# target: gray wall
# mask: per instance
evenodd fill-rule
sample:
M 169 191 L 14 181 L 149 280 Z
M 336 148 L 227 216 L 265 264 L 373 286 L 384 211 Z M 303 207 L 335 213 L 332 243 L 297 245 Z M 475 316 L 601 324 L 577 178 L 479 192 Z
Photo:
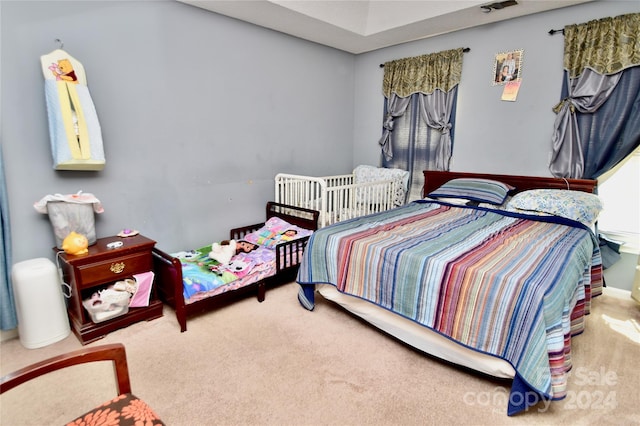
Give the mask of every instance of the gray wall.
M 36 257 L 51 257 L 55 243 L 47 215 L 38 214 L 31 205 L 49 193 L 93 192 L 102 202 L 106 211 L 95 218 L 98 237 L 113 235 L 124 227 L 138 229 L 169 251 L 204 245 L 228 237 L 228 228 L 263 221 L 265 203 L 273 198 L 273 178 L 277 172 L 320 174 L 345 173 L 352 169 L 352 144 L 354 56 L 173 1 L 125 1 L 19 2 L 1 1 L 2 141 L 10 204 L 14 262 Z M 55 171 L 52 167 L 40 57 L 58 47 L 54 40 L 62 39 L 65 50 L 83 64 L 102 129 L 107 165 L 102 172 Z
M 493 24 L 489 24 L 399 46 L 383 49 L 356 57 L 355 115 L 354 120 L 354 163 L 359 164 L 378 164 L 380 160 L 378 141 L 380 136 L 383 111 L 381 89 L 383 69 L 378 66 L 386 61 L 468 46 L 472 50 L 464 54 L 462 75 L 458 95 L 457 120 L 451 170 L 460 171 L 550 176 L 548 169 L 552 130 L 555 118 L 552 108 L 558 103 L 562 84 L 563 36 L 559 33 L 553 36 L 548 35 L 549 29 L 562 29 L 565 25 L 582 23 L 590 20 L 640 11 L 638 1 L 606 1 L 602 0 Z M 493 63 L 496 53 L 524 49 L 521 87 L 516 102 L 500 101 L 503 86 L 492 86 Z
M 457 32 L 355 56 L 171 1 L 108 2 L 23 2 L 1 1 L 1 134 L 10 204 L 14 262 L 50 254 L 55 242 L 47 217 L 36 213 L 31 204 L 50 193 L 93 192 L 103 203 L 106 211 L 95 218 L 98 236 L 113 235 L 124 227 L 135 228 L 157 241 L 161 248 L 172 251 L 206 244 L 224 238 L 229 228 L 262 220 L 264 203 L 273 197 L 273 176 L 279 172 L 324 175 L 347 172 L 359 164 L 380 164 L 379 138 L 383 104 L 380 62 L 458 47 L 471 47 L 464 57 L 463 74 L 459 90 L 457 122 L 452 170 L 549 176 L 547 166 L 554 115 L 551 109 L 558 100 L 562 76 L 562 35 L 548 36 L 548 30 L 603 17 L 640 11 L 636 1 L 600 1 Z M 65 172 L 53 171 L 39 57 L 56 48 L 55 38 L 63 39 L 65 50 L 83 63 L 102 127 L 107 165 L 103 172 Z M 490 85 L 494 54 L 512 49 L 524 49 L 523 82 L 517 102 L 500 102 L 502 87 Z

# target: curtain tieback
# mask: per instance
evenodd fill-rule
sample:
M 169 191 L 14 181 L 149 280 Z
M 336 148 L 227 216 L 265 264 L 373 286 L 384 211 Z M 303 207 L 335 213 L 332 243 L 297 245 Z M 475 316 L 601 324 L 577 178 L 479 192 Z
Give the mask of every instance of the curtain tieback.
M 449 133 L 451 128 L 452 128 L 452 124 L 451 123 L 447 123 L 446 125 L 441 128 L 440 129 L 440 130 L 442 134 Z
M 571 98 L 567 97 L 559 102 L 554 108 L 553 106 L 553 110 L 557 115 L 564 107 L 568 102 L 570 111 L 573 115 L 575 112 L 575 106 L 572 101 L 571 103 Z
M 383 127 L 390 132 L 393 131 L 394 123 L 394 118 L 392 114 L 387 114 L 383 123 Z

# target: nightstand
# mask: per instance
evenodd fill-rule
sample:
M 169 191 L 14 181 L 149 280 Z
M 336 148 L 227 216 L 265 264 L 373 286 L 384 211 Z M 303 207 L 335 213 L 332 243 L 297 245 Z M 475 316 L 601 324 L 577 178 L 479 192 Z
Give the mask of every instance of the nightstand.
M 141 235 L 123 238 L 116 236 L 97 239 L 96 243 L 88 247 L 89 253 L 82 255 L 70 255 L 54 247 L 58 263 L 62 270 L 64 281 L 70 285 L 71 296 L 68 300 L 67 308 L 72 329 L 83 345 L 101 338 L 110 332 L 143 320 L 148 321 L 163 316 L 162 302 L 157 298 L 155 288 L 152 289 L 148 307 L 129 308 L 128 313 L 100 323 L 94 323 L 82 304 L 83 300 L 89 298 L 92 293 L 104 288 L 117 281 L 129 278 L 133 275 L 153 270 L 152 250 L 156 242 Z M 122 242 L 121 246 L 114 248 L 109 248 L 113 242 Z

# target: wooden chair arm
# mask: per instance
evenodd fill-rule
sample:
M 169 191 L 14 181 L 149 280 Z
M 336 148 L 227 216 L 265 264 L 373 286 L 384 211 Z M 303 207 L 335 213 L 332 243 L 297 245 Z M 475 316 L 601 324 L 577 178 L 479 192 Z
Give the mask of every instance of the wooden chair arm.
M 5 392 L 30 380 L 51 372 L 75 365 L 92 362 L 101 361 L 112 361 L 114 366 L 114 372 L 116 376 L 118 395 L 131 393 L 131 389 L 125 347 L 121 344 L 110 344 L 89 348 L 85 348 L 50 358 L 28 366 L 2 377 L 0 384 L 0 394 Z

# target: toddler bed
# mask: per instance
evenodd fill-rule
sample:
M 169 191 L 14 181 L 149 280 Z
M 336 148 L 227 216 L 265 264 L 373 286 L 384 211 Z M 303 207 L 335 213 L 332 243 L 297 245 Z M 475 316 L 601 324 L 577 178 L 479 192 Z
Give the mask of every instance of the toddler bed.
M 296 207 L 268 201 L 266 208 L 266 222 L 232 229 L 228 238 L 237 242 L 237 247 L 229 261 L 221 263 L 208 256 L 212 249 L 211 245 L 196 249 L 169 254 L 156 247 L 153 251 L 154 265 L 156 277 L 156 288 L 160 299 L 174 309 L 182 332 L 187 331 L 187 317 L 210 310 L 241 296 L 256 291 L 259 303 L 264 300 L 266 285 L 293 280 L 310 235 L 317 227 L 319 212 L 304 208 Z
M 310 240 L 296 280 L 300 283 L 299 302 L 312 311 L 316 292 L 391 335 L 429 354 L 492 376 L 513 379 L 511 394 L 508 399 L 508 415 L 516 414 L 543 399 L 550 400 L 564 398 L 571 361 L 571 338 L 582 331 L 592 298 L 602 292 L 602 271 L 599 247 L 590 228 L 602 206 L 593 194 L 596 182 L 591 180 L 541 178 L 517 176 L 425 171 L 425 193 L 435 198 L 420 200 L 392 210 L 335 224 L 317 231 Z M 486 179 L 500 183 L 501 195 L 495 198 L 499 191 L 484 185 Z M 546 191 L 536 205 L 532 201 L 540 189 Z M 574 196 L 578 214 L 568 209 Z M 474 183 L 465 189 L 460 180 Z
M 323 227 L 336 222 L 387 210 L 405 204 L 409 172 L 398 169 L 377 168 L 372 166 L 361 165 L 355 168 L 352 174 L 321 177 L 306 176 L 280 173 L 275 178 L 275 201 L 286 204 L 318 210 L 320 214 L 319 227 Z

